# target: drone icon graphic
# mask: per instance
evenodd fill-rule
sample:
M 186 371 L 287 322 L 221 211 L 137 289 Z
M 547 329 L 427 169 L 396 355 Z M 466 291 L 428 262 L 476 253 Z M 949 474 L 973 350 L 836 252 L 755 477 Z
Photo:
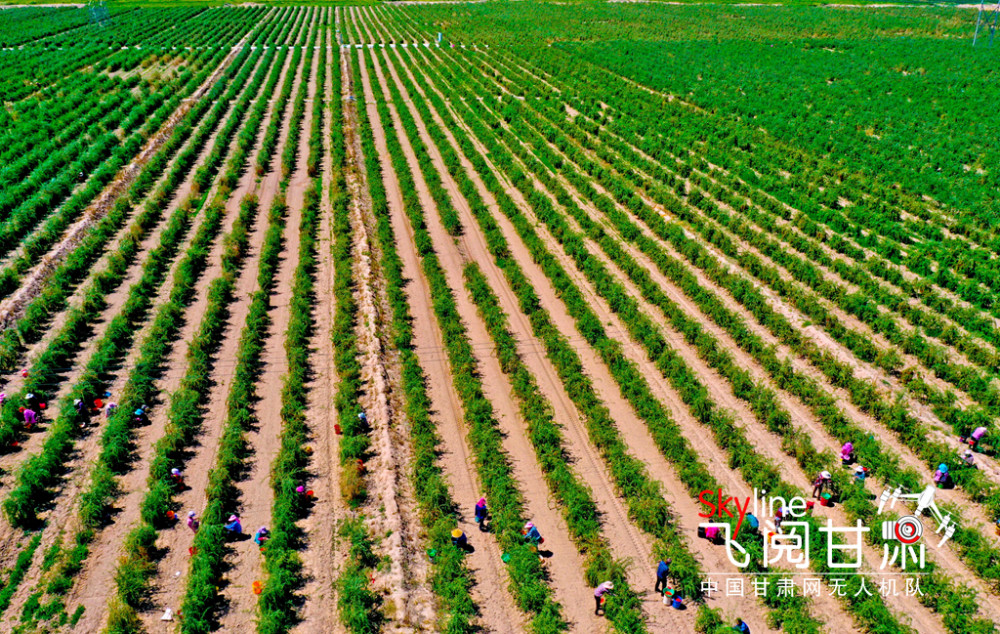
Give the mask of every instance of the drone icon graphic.
M 929 511 L 939 525 L 935 533 L 944 535 L 937 546 L 939 548 L 953 536 L 957 527 L 950 514 L 943 514 L 934 501 L 936 490 L 934 485 L 928 485 L 921 493 L 902 493 L 902 486 L 897 486 L 891 493 L 889 488 L 885 489 L 881 496 L 877 514 L 881 514 L 885 508 L 887 503 L 890 509 L 894 508 L 897 501 L 902 500 L 916 502 L 916 508 L 913 519 L 904 518 L 899 521 L 900 525 L 906 526 L 908 521 L 912 527 L 913 520 L 919 522 L 918 518 L 922 515 L 925 510 Z M 912 531 L 906 530 L 907 535 L 914 535 Z M 900 536 L 901 541 L 908 542 L 910 541 Z M 919 533 L 915 536 L 919 539 Z

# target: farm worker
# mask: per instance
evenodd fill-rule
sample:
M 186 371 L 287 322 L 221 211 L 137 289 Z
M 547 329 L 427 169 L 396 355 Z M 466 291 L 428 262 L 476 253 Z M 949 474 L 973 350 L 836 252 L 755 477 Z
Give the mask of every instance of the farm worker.
M 597 586 L 594 592 L 595 602 L 595 615 L 599 615 L 602 608 L 602 604 L 604 603 L 604 595 L 613 590 L 614 586 L 613 582 L 609 581 L 605 581 Z
M 962 459 L 967 466 L 971 467 L 975 467 L 974 460 L 974 452 L 970 449 L 966 449 L 962 455 Z
M 231 515 L 228 519 L 228 523 L 223 527 L 229 531 L 238 534 L 242 533 L 242 528 L 240 520 L 237 515 Z
M 367 426 L 368 423 L 366 415 L 364 411 L 360 411 L 358 415 L 358 418 L 362 426 Z
M 182 472 L 177 468 L 171 468 L 171 478 L 177 485 L 183 486 L 184 481 L 183 479 Z
M 527 522 L 524 527 L 522 533 L 527 541 L 537 545 L 537 544 L 541 543 L 542 539 L 537 527 L 531 522 Z
M 812 497 L 819 498 L 823 491 L 830 483 L 832 475 L 827 471 L 821 471 L 813 482 L 813 486 Z
M 7 397 L 5 392 L 0 392 L 0 405 L 3 405 L 5 402 Z
M 103 407 L 103 400 L 99 398 L 98 398 L 94 400 L 94 411 L 100 411 Z
M 84 410 L 84 405 L 82 399 L 75 399 L 74 401 L 74 405 L 76 410 L 78 414 L 82 414 Z
M 780 532 L 780 528 L 784 517 L 782 511 L 779 509 L 774 518 L 774 525 L 776 530 Z
M 986 427 L 979 426 L 972 433 L 970 437 L 969 443 L 970 447 L 974 448 L 978 443 L 987 430 Z
M 37 420 L 37 416 L 35 411 L 29 408 L 26 408 L 23 413 L 25 424 L 27 429 L 31 429 L 35 425 Z
M 460 528 L 455 528 L 451 533 L 451 540 L 453 545 L 459 548 L 463 548 L 464 549 L 467 545 L 467 538 L 464 532 Z
M 853 444 L 850 442 L 846 442 L 842 447 L 841 452 L 841 456 L 842 464 L 845 466 L 849 465 L 852 461 Z
M 22 369 L 21 374 L 22 378 L 27 378 L 29 374 L 29 370 L 27 368 L 23 368 L 25 369 Z
M 938 488 L 942 488 L 947 482 L 949 477 L 947 464 L 941 463 L 938 468 L 934 475 L 934 481 L 938 486 Z
M 863 484 L 866 477 L 868 469 L 864 467 L 859 464 L 855 466 L 854 473 L 855 471 L 855 483 L 859 484 Z
M 475 520 L 479 526 L 480 530 L 484 530 L 484 524 L 487 518 L 488 513 L 486 501 L 484 497 L 481 497 L 477 503 L 474 510 L 475 516 Z
M 297 486 L 296 491 L 299 495 L 304 496 L 306 496 L 306 491 L 305 486 L 301 485 Z
M 734 630 L 743 634 L 750 634 L 750 630 L 747 624 L 743 620 L 738 618 L 735 625 L 733 627 Z
M 256 544 L 260 547 L 268 540 L 269 536 L 269 532 L 267 528 L 262 526 L 258 530 L 255 534 L 253 539 Z
M 720 530 L 714 526 L 708 528 L 706 528 L 705 535 L 706 539 L 714 543 L 718 540 Z
M 113 402 L 109 402 L 107 406 L 105 411 L 107 420 L 111 418 L 117 409 L 117 405 Z
M 748 512 L 745 519 L 749 528 L 752 533 L 756 533 L 759 529 L 759 521 L 753 514 Z
M 667 587 L 669 571 L 669 567 L 672 562 L 671 558 L 666 560 L 660 560 L 658 564 L 656 575 L 656 583 L 654 588 L 654 592 L 661 593 L 661 586 L 664 591 Z
M 187 518 L 187 525 L 193 532 L 197 532 L 198 528 L 200 524 L 196 517 L 196 513 L 193 511 L 189 511 Z

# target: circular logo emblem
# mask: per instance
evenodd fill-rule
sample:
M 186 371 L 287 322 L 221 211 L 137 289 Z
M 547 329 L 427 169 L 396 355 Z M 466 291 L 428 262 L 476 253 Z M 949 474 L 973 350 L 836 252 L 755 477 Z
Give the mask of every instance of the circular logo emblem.
M 912 544 L 918 541 L 922 535 L 923 529 L 922 524 L 918 518 L 914 516 L 904 516 L 896 523 L 895 530 L 896 539 L 905 544 Z

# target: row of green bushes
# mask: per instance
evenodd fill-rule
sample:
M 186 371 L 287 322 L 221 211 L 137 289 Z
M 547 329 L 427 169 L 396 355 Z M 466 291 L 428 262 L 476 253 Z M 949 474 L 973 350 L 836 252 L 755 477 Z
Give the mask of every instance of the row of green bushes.
M 790 415 L 776 404 L 773 392 L 754 384 L 748 373 L 736 367 L 730 356 L 717 348 L 713 338 L 704 333 L 697 323 L 687 318 L 679 308 L 671 304 L 659 289 L 635 263 L 622 255 L 615 241 L 604 236 L 603 232 L 586 218 L 574 212 L 581 224 L 638 285 L 648 300 L 659 306 L 692 345 L 698 348 L 701 355 L 730 380 L 737 395 L 748 401 L 762 423 L 775 432 L 784 433 L 789 430 Z M 816 460 L 808 460 L 810 456 L 818 458 L 804 434 L 785 435 L 785 451 L 798 459 L 808 474 L 828 465 Z M 730 315 L 714 297 L 711 302 L 701 301 L 704 310 L 724 327 L 735 330 L 736 341 L 743 346 L 751 337 L 737 317 Z M 947 586 L 947 582 L 939 577 L 930 578 L 948 599 L 940 602 L 946 604 L 955 599 L 953 614 L 964 616 L 973 604 L 965 594 Z M 577 174 L 569 176 L 590 200 L 595 200 L 599 208 L 610 218 L 617 213 L 610 201 L 593 190 L 587 181 Z M 699 286 L 689 273 L 687 279 L 679 282 L 684 290 L 693 297 L 700 293 L 702 300 L 710 294 Z M 638 242 L 649 241 L 639 234 L 636 227 L 625 225 L 619 219 L 617 223 L 623 234 Z M 849 504 L 847 509 L 869 521 L 873 515 L 871 506 L 866 502 L 856 508 Z M 749 348 L 765 348 L 762 341 L 756 340 Z M 678 264 L 673 272 L 675 277 L 685 271 Z M 545 130 L 545 139 L 553 138 L 554 130 Z M 536 148 L 546 141 L 537 133 Z M 643 248 L 655 261 L 658 255 Z
M 679 226 L 670 226 L 651 209 L 639 205 L 635 210 L 656 233 L 670 238 L 678 249 L 694 264 L 706 271 L 711 279 L 728 289 L 777 336 L 833 378 L 835 383 L 847 388 L 856 403 L 877 396 L 870 384 L 854 378 L 849 368 L 821 351 L 802 337 L 787 320 L 770 309 L 764 297 L 750 284 L 717 262 L 692 240 L 686 237 Z M 782 387 L 791 391 L 809 405 L 828 429 L 842 442 L 853 439 L 866 439 L 867 435 L 836 409 L 834 401 L 811 380 L 780 362 L 763 342 L 749 335 L 744 327 L 739 327 L 734 337 L 739 344 L 756 357 Z M 732 330 L 739 320 L 714 299 L 706 305 L 708 293 L 699 286 L 681 264 L 674 261 L 668 266 L 660 264 L 664 256 L 645 245 L 640 236 L 638 243 L 668 276 L 672 277 L 722 326 Z M 964 529 L 955 538 L 966 560 L 975 571 L 988 580 L 995 580 L 996 574 L 989 562 L 993 560 L 993 547 L 977 531 Z M 892 480 L 891 484 L 903 483 L 915 489 L 922 487 L 920 475 L 912 470 L 901 470 L 897 458 L 876 443 L 865 457 L 865 464 Z M 903 412 L 906 432 L 914 446 L 921 448 L 929 466 L 935 466 L 944 460 L 958 468 L 958 459 L 944 443 L 928 443 L 923 428 Z M 984 480 L 981 472 L 969 473 L 959 470 L 955 478 L 975 487 Z M 879 420 L 897 420 L 901 413 L 884 411 Z M 634 227 L 622 226 L 620 219 L 618 223 L 624 235 L 638 235 Z M 605 210 L 609 217 L 615 212 Z M 608 191 L 615 190 L 608 184 Z
M 313 333 L 314 277 L 317 262 L 316 245 L 321 210 L 322 178 L 316 175 L 305 194 L 299 228 L 298 261 L 293 280 L 285 347 L 289 373 L 283 378 L 281 417 L 283 423 L 279 451 L 271 467 L 271 484 L 274 494 L 272 509 L 271 535 L 265 552 L 266 578 L 259 602 L 260 617 L 256 629 L 263 634 L 278 634 L 289 631 L 298 621 L 296 590 L 303 585 L 303 562 L 298 552 L 302 543 L 302 532 L 296 523 L 308 513 L 310 503 L 296 489 L 307 482 L 309 458 L 307 451 L 310 434 L 306 413 L 308 404 L 306 383 L 313 374 L 310 358 L 310 344 Z M 307 165 L 318 165 L 322 162 L 327 58 L 327 22 L 320 20 L 319 55 Z
M 464 269 L 466 286 L 491 336 L 503 372 L 508 375 L 519 404 L 519 410 L 528 427 L 528 435 L 552 495 L 559 501 L 571 535 L 587 564 L 583 577 L 591 588 L 608 579 L 615 583 L 615 593 L 606 610 L 607 618 L 619 632 L 644 632 L 646 628 L 639 597 L 629 585 L 625 563 L 614 559 L 598 518 L 597 506 L 589 489 L 572 470 L 570 457 L 558 424 L 554 421 L 551 404 L 541 392 L 534 377 L 518 355 L 516 341 L 508 326 L 508 319 L 478 266 L 471 261 Z M 429 187 L 441 220 L 453 235 L 462 229 L 460 221 L 427 150 L 421 141 L 414 119 L 406 105 L 411 99 L 404 98 L 389 74 L 385 73 L 393 103 L 397 104 L 402 125 L 420 163 L 422 176 Z M 457 166 L 457 157 L 436 138 L 451 167 Z M 481 213 L 487 213 L 478 195 L 467 200 Z M 504 244 L 503 251 L 493 253 L 499 260 L 508 256 Z M 522 289 L 534 296 L 529 284 Z M 536 317 L 547 322 L 547 313 Z M 426 121 L 426 106 L 420 109 Z M 388 58 L 387 69 L 394 66 Z M 472 184 L 462 180 L 463 186 Z
M 577 324 L 580 332 L 602 357 L 638 416 L 647 424 L 663 455 L 676 465 L 682 481 L 694 497 L 705 488 L 718 488 L 718 484 L 699 460 L 677 425 L 652 394 L 650 387 L 636 366 L 624 357 L 620 344 L 607 337 L 600 322 L 576 287 L 544 246 L 525 217 L 520 212 L 467 138 L 462 138 L 463 148 L 500 204 L 501 210 L 510 218 L 535 259 L 552 282 Z M 673 572 L 683 590 L 697 599 L 701 594 L 701 576 L 697 564 L 676 537 L 668 508 L 655 509 L 663 504 L 654 484 L 633 481 L 641 469 L 630 462 L 622 442 L 616 438 L 610 418 L 590 394 L 579 361 L 568 363 L 576 355 L 566 345 L 549 356 L 561 367 L 560 373 L 579 378 L 569 392 L 575 397 L 588 396 L 577 401 L 582 410 L 589 413 L 589 428 L 595 443 L 604 454 L 613 455 L 612 473 L 621 478 L 619 486 L 633 506 L 633 517 L 645 531 L 665 535 L 666 553 L 661 550 L 660 555 L 674 558 Z M 764 599 L 773 610 L 771 619 L 775 622 L 797 623 L 799 628 L 816 630 L 818 623 L 804 611 L 804 601 L 777 598 L 772 594 Z M 535 323 L 540 313 L 535 299 L 521 306 Z M 502 150 L 493 144 L 489 148 L 491 159 L 502 155 Z M 497 229 L 484 228 L 488 239 L 496 240 Z M 524 293 L 524 280 L 512 284 L 519 294 Z M 430 93 L 440 113 L 447 113 L 434 94 Z M 550 345 L 558 342 L 558 338 L 550 336 L 543 339 Z M 488 138 L 484 128 L 477 128 L 481 138 Z
M 368 458 L 371 441 L 368 428 L 358 416 L 362 384 L 360 360 L 361 353 L 357 342 L 358 308 L 353 292 L 356 279 L 353 265 L 354 231 L 350 221 L 350 196 L 342 173 L 346 166 L 343 146 L 346 142 L 343 132 L 346 120 L 334 126 L 333 140 L 337 160 L 333 199 L 334 210 L 333 227 L 334 294 L 335 310 L 332 334 L 334 358 L 339 380 L 333 402 L 342 434 L 339 444 L 341 496 L 355 510 L 367 497 L 362 462 Z M 371 587 L 371 577 L 379 558 L 374 553 L 374 540 L 365 527 L 363 514 L 355 512 L 345 518 L 337 530 L 340 540 L 349 545 L 345 563 L 336 582 L 338 608 L 341 620 L 350 633 L 380 632 L 385 619 L 381 596 Z M 385 209 L 385 192 L 366 108 L 361 107 L 356 110 L 367 173 L 367 179 L 374 214 Z M 351 58 L 353 87 L 358 90 L 361 85 L 358 64 Z M 341 87 L 339 62 L 333 86 Z
M 172 394 L 165 434 L 157 441 L 148 481 L 148 490 L 141 503 L 141 523 L 131 531 L 126 539 L 125 554 L 120 561 L 115 576 L 117 591 L 113 597 L 107 630 L 112 633 L 141 631 L 137 612 L 145 607 L 151 592 L 149 582 L 155 574 L 157 553 L 155 545 L 158 530 L 175 524 L 166 513 L 178 509 L 173 497 L 176 485 L 169 479 L 169 472 L 195 440 L 203 418 L 203 409 L 207 397 L 214 354 L 218 349 L 227 325 L 228 306 L 233 299 L 235 280 L 248 246 L 248 232 L 259 206 L 252 196 L 241 203 L 240 212 L 231 232 L 225 236 L 221 275 L 212 281 L 208 289 L 208 302 L 198 329 L 189 344 L 187 357 L 188 366 L 179 388 Z M 211 239 L 221 226 L 226 206 L 215 201 L 208 205 L 199 233 L 179 271 L 191 289 L 204 266 Z
M 395 172 L 402 190 L 404 211 L 413 229 L 417 252 L 434 299 L 434 307 L 443 336 L 453 375 L 453 383 L 463 404 L 469 439 L 486 496 L 491 502 L 493 521 L 501 548 L 509 556 L 508 567 L 512 593 L 518 606 L 532 616 L 530 628 L 535 631 L 564 631 L 567 627 L 539 559 L 524 542 L 519 531 L 525 520 L 523 500 L 502 442 L 501 433 L 490 402 L 483 393 L 480 379 L 475 371 L 477 364 L 464 326 L 459 317 L 454 299 L 426 228 L 413 177 L 405 158 L 380 87 L 375 80 L 371 84 Z M 367 57 L 369 76 L 374 77 L 372 59 Z M 356 84 L 360 85 L 359 78 L 356 73 Z
M 258 289 L 252 295 L 245 324 L 241 332 L 233 379 L 227 399 L 227 413 L 214 466 L 210 472 L 202 527 L 195 536 L 195 548 L 182 607 L 185 617 L 182 623 L 182 631 L 191 633 L 212 631 L 217 625 L 218 610 L 221 605 L 220 589 L 225 571 L 225 560 L 229 550 L 226 544 L 225 518 L 239 507 L 240 491 L 236 484 L 245 468 L 245 462 L 253 450 L 247 443 L 246 434 L 257 425 L 256 410 L 256 385 L 263 367 L 260 362 L 270 326 L 270 298 L 284 244 L 285 219 L 288 211 L 285 195 L 288 175 L 284 167 L 280 190 L 268 213 L 268 224 L 259 258 Z M 302 115 L 290 122 L 283 153 L 287 155 L 287 148 L 298 143 Z M 313 49 L 310 45 L 306 52 L 301 68 L 300 86 L 308 88 Z M 305 92 L 300 90 L 293 105 L 293 111 L 304 108 Z M 285 424 L 286 403 L 282 403 L 282 420 Z M 294 73 L 286 77 L 285 86 L 289 85 Z M 315 32 L 309 42 L 315 43 Z
M 781 481 L 779 473 L 769 461 L 762 459 L 729 417 L 715 407 L 704 388 L 686 365 L 667 345 L 655 326 L 642 313 L 620 285 L 612 279 L 602 265 L 589 255 L 580 238 L 554 209 L 550 200 L 533 187 L 505 153 L 482 130 L 486 129 L 480 124 L 479 139 L 485 141 L 493 159 L 499 160 L 503 170 L 523 192 L 538 215 L 576 261 L 583 272 L 593 280 L 597 289 L 620 315 L 636 341 L 641 341 L 666 378 L 672 382 L 697 418 L 710 427 L 721 445 L 729 452 L 733 466 L 739 469 L 752 485 L 765 487 L 770 491 L 785 491 L 792 495 L 801 493 Z M 852 605 L 853 612 L 866 620 L 879 620 L 884 623 L 896 623 L 880 599 Z M 558 192 L 558 198 L 563 205 L 575 205 L 566 192 L 542 169 L 536 167 L 532 172 L 545 182 L 546 187 Z M 500 133 L 507 137 L 507 142 L 528 165 L 537 160 L 528 156 L 514 135 L 505 130 Z M 825 552 L 820 551 L 813 563 L 825 567 Z M 485 109 L 485 104 L 476 103 L 474 107 Z
M 132 632 L 142 627 L 136 613 L 145 606 L 151 591 L 149 584 L 156 571 L 155 543 L 158 530 L 172 525 L 166 512 L 178 509 L 173 499 L 177 487 L 169 478 L 170 470 L 194 442 L 203 419 L 203 410 L 209 390 L 213 359 L 225 330 L 236 277 L 248 248 L 249 232 L 258 211 L 257 198 L 250 196 L 242 201 L 232 231 L 223 240 L 222 274 L 211 282 L 208 289 L 209 302 L 195 337 L 189 344 L 187 356 L 188 366 L 179 388 L 172 394 L 165 434 L 157 443 L 150 468 L 149 489 L 141 504 L 142 523 L 131 532 L 126 540 L 126 553 L 120 562 L 116 574 L 117 593 L 112 599 L 108 632 Z M 222 189 L 206 209 L 206 216 L 185 260 L 180 263 L 170 301 L 161 310 L 157 320 L 162 319 L 164 329 L 174 323 L 172 338 L 183 323 L 183 314 L 193 297 L 194 285 L 205 266 L 212 241 L 221 227 L 229 191 Z M 245 153 L 233 153 L 227 169 L 239 171 L 245 168 L 247 157 Z M 262 75 L 258 74 L 250 92 L 257 93 L 260 89 Z M 267 102 L 269 94 L 261 91 L 257 100 Z M 280 73 L 283 51 L 274 66 Z M 234 111 L 230 117 L 243 117 Z
M 271 161 L 277 148 L 279 134 L 284 118 L 286 107 L 291 95 L 295 73 L 299 66 L 302 56 L 302 49 L 294 48 L 290 65 L 278 97 L 274 104 L 269 124 L 265 132 L 257 158 L 255 169 L 257 175 L 261 176 L 269 171 Z M 299 25 L 299 29 L 303 28 L 304 16 Z
M 53 316 L 66 307 L 69 296 L 90 273 L 95 262 L 104 255 L 108 243 L 118 232 L 130 216 L 133 206 L 138 205 L 155 179 L 154 175 L 161 173 L 165 163 L 183 144 L 192 131 L 192 122 L 201 118 L 207 109 L 215 104 L 214 112 L 227 104 L 216 103 L 227 84 L 223 81 L 214 86 L 207 96 L 195 105 L 160 151 L 150 161 L 130 188 L 125 198 L 116 202 L 109 213 L 86 234 L 78 245 L 49 277 L 39 294 L 27 304 L 23 317 L 0 335 L 0 372 L 11 372 L 16 369 L 28 345 L 40 339 Z M 164 197 L 177 188 L 192 165 L 211 132 L 210 128 L 202 126 L 192 139 L 176 157 L 169 174 L 144 207 L 127 236 L 127 240 L 133 250 L 137 250 L 139 241 L 160 219 L 165 206 Z M 0 272 L 0 288 L 13 289 L 21 278 L 12 267 Z M 212 70 L 211 65 L 198 76 L 204 81 Z M 239 67 L 227 68 L 227 79 Z M 9 276 L 12 286 L 6 286 Z
M 160 248 L 153 250 L 144 265 L 141 279 L 130 289 L 128 298 L 121 310 L 111 321 L 77 383 L 59 405 L 59 409 L 39 453 L 32 456 L 21 465 L 17 477 L 18 483 L 4 502 L 4 512 L 16 526 L 29 527 L 37 525 L 37 512 L 52 500 L 51 488 L 61 480 L 62 466 L 84 421 L 72 402 L 78 397 L 88 402 L 97 394 L 101 394 L 109 384 L 109 378 L 130 347 L 137 325 L 144 320 L 159 286 L 165 278 L 172 257 L 190 221 L 190 209 L 183 209 L 162 236 Z M 125 258 L 111 260 L 108 268 L 97 277 L 85 296 L 84 304 L 72 314 L 63 330 L 46 353 L 64 350 L 81 342 L 73 339 L 85 337 L 91 328 L 90 324 L 106 306 L 105 295 L 108 285 L 119 283 L 126 272 Z M 25 392 L 43 386 L 41 382 L 57 373 L 53 360 L 43 357 L 49 364 L 40 369 L 36 363 L 35 371 L 22 392 L 12 397 L 12 402 L 5 410 L 4 426 L 0 434 L 12 436 L 15 440 L 20 434 L 17 406 L 24 402 Z
M 257 385 L 263 367 L 259 360 L 265 346 L 270 325 L 270 298 L 284 245 L 285 218 L 288 211 L 285 196 L 290 172 L 283 164 L 281 190 L 268 213 L 268 224 L 258 263 L 258 290 L 252 294 L 246 321 L 241 332 L 234 375 L 227 399 L 227 413 L 214 467 L 210 471 L 201 528 L 195 536 L 193 554 L 182 609 L 185 616 L 181 629 L 185 632 L 208 632 L 216 628 L 221 599 L 220 591 L 226 566 L 225 559 L 230 550 L 226 544 L 225 518 L 239 507 L 240 491 L 236 483 L 245 471 L 245 462 L 252 452 L 245 435 L 258 424 L 256 415 Z M 302 117 L 294 118 L 294 111 L 302 111 L 307 92 L 301 89 L 296 96 L 282 158 L 287 155 L 289 146 L 297 146 Z M 300 87 L 307 89 L 316 32 L 311 35 L 301 70 Z M 279 535 L 277 530 L 268 543 L 268 551 L 273 545 L 279 548 L 276 558 L 288 558 L 288 532 Z M 288 579 L 281 575 L 269 579 L 268 585 L 279 591 Z M 279 606 L 264 613 L 269 627 L 280 626 L 275 617 Z M 283 390 L 282 422 L 288 425 L 286 396 Z M 267 601 L 274 601 L 274 594 L 269 594 Z M 262 606 L 268 605 L 262 593 Z M 283 438 L 290 429 L 283 427 Z M 286 86 L 293 75 L 286 76 Z

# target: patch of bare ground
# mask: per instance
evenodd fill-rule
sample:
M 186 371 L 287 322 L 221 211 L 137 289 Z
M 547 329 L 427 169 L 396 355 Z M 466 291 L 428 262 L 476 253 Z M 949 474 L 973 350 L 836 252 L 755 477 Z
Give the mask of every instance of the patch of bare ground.
M 376 145 L 383 170 L 391 221 L 398 242 L 404 277 L 409 281 L 406 290 L 413 317 L 414 344 L 426 374 L 428 392 L 432 405 L 432 414 L 442 441 L 441 461 L 445 476 L 456 499 L 467 500 L 470 505 L 480 496 L 481 491 L 463 430 L 461 402 L 449 378 L 450 371 L 440 330 L 437 326 L 428 285 L 422 274 L 418 256 L 413 245 L 413 235 L 403 213 L 401 192 L 388 156 L 384 135 L 376 134 Z M 465 559 L 476 581 L 472 597 L 480 610 L 482 628 L 486 631 L 512 634 L 523 630 L 525 619 L 506 590 L 507 577 L 498 544 L 492 537 L 474 541 L 475 551 Z M 470 512 L 459 519 L 459 528 L 472 536 L 475 525 Z M 373 103 L 366 104 L 375 132 L 380 130 L 378 113 Z M 370 101 L 370 89 L 364 91 L 366 103 Z

